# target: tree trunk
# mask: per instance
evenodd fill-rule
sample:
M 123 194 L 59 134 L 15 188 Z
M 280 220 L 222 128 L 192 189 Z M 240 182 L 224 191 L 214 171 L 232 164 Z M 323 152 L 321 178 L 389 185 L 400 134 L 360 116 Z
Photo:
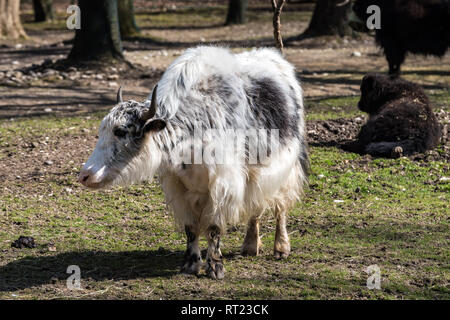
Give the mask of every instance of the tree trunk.
M 134 0 L 118 0 L 118 7 L 119 21 L 121 37 L 125 38 L 134 36 L 138 34 L 140 30 L 136 23 L 134 15 L 134 6 L 133 4 Z
M 248 0 L 230 0 L 229 2 L 228 15 L 227 13 L 226 25 L 237 24 L 242 24 L 246 22 L 246 12 L 248 5 Z
M 54 19 L 54 14 L 52 6 L 53 0 L 33 0 L 33 5 L 35 17 L 35 22 L 41 22 Z
M 343 36 L 352 34 L 352 30 L 348 23 L 348 19 L 351 11 L 351 1 L 345 5 L 337 6 L 345 1 L 341 0 L 318 0 L 309 26 L 305 32 L 298 37 L 302 38 L 329 35 L 336 35 Z
M 74 44 L 68 58 L 71 60 L 88 62 L 95 60 L 121 59 L 123 58 L 118 16 L 117 4 L 117 0 L 79 0 L 79 5 L 81 13 L 81 29 L 77 29 L 75 35 Z
M 26 38 L 27 36 L 22 26 L 20 19 L 20 0 L 0 0 L 0 38 L 7 37 L 5 38 L 16 39 L 22 37 Z

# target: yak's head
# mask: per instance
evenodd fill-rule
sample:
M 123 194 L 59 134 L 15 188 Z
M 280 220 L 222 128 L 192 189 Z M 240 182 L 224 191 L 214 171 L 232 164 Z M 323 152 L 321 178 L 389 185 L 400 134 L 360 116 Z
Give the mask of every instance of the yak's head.
M 383 104 L 387 101 L 391 100 L 393 96 L 397 94 L 398 84 L 399 80 L 394 77 L 382 74 L 370 73 L 363 77 L 360 88 L 361 96 L 358 106 L 359 109 L 370 114 L 375 114 Z
M 84 166 L 79 176 L 79 182 L 90 188 L 100 188 L 115 184 L 127 184 L 146 179 L 152 178 L 161 161 L 161 153 L 151 136 L 166 127 L 165 120 L 154 118 L 157 110 L 156 86 L 153 91 L 151 102 L 140 103 L 132 100 L 124 102 L 122 98 L 122 92 L 120 87 L 117 96 L 117 104 L 102 121 L 99 130 L 99 138 L 95 149 Z

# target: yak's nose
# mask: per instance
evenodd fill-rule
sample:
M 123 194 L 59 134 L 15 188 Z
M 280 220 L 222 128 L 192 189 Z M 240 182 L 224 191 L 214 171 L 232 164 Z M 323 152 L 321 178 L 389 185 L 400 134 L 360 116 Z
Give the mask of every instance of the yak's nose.
M 101 187 L 102 185 L 103 179 L 99 177 L 96 173 L 89 169 L 88 170 L 84 169 L 80 172 L 78 179 L 79 182 L 85 186 L 89 188 L 96 189 Z
M 79 175 L 78 180 L 78 182 L 86 186 L 88 186 L 90 185 L 89 180 L 91 179 L 88 179 L 92 176 L 92 172 L 89 170 L 82 170 Z

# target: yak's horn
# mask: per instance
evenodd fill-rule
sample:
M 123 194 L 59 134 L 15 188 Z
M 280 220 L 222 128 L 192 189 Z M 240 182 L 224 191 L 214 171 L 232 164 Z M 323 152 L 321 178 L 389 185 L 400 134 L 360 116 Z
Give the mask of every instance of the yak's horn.
M 346 0 L 341 3 L 339 3 L 335 6 L 339 6 L 338 7 L 347 5 L 350 1 L 351 0 Z
M 122 91 L 122 86 L 120 86 L 117 93 L 117 103 L 121 103 L 123 102 Z
M 153 90 L 152 95 L 151 103 L 148 110 L 143 114 L 142 119 L 146 121 L 147 120 L 153 118 L 156 113 L 157 107 L 157 91 L 158 85 L 156 85 Z

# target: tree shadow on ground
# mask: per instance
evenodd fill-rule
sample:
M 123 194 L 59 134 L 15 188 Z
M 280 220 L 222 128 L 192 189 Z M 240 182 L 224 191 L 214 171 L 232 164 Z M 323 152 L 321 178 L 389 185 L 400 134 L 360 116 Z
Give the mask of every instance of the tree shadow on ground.
M 301 81 L 305 83 L 317 85 L 328 85 L 333 84 L 340 85 L 344 84 L 345 85 L 350 85 L 357 86 L 357 90 L 354 91 L 359 93 L 359 87 L 361 83 L 361 79 L 352 79 L 344 77 L 324 77 L 310 76 L 303 73 L 299 73 L 298 76 Z M 428 90 L 447 89 L 447 87 L 445 84 L 441 84 L 435 83 L 437 84 L 421 84 L 421 87 Z M 356 72 L 352 71 L 351 72 L 347 71 L 348 74 L 359 73 L 366 73 L 357 71 Z M 421 74 L 417 71 L 412 71 L 408 74 Z M 335 73 L 339 74 L 339 72 L 327 71 L 326 73 L 333 74 Z M 320 71 L 320 73 L 324 73 L 326 71 Z
M 0 267 L 0 292 L 7 291 L 14 291 L 32 287 L 39 286 L 51 283 L 53 277 L 62 280 L 66 279 L 71 275 L 65 272 L 69 265 L 79 265 L 82 279 L 92 279 L 97 281 L 106 280 L 124 280 L 155 277 L 170 277 L 178 273 L 182 260 L 183 252 L 179 251 L 171 251 L 158 249 L 149 251 L 131 251 L 115 252 L 93 251 L 69 252 L 59 254 L 52 256 L 28 257 L 12 262 Z
M 203 25 L 186 25 L 178 26 L 180 25 L 166 26 L 150 26 L 142 27 L 139 29 L 144 30 L 179 30 L 177 31 L 184 30 L 200 30 L 215 29 L 219 28 L 224 27 L 224 23 L 219 23 L 221 24 Z
M 245 48 L 273 46 L 273 38 L 245 39 L 247 40 L 226 40 L 208 41 L 204 42 L 200 41 L 188 42 L 176 41 L 161 41 L 151 38 L 142 36 L 128 38 L 124 45 L 124 49 L 128 51 L 154 50 L 169 49 L 184 49 L 200 45 L 207 46 L 205 45 L 223 46 L 231 48 Z
M 62 55 L 67 55 L 69 51 L 70 47 L 55 47 L 51 45 L 45 45 L 47 46 L 33 47 L 27 47 L 24 49 L 12 49 L 0 50 L 0 57 L 11 58 L 17 60 L 19 60 L 25 57 L 29 58 L 30 57 L 39 56 Z
M 31 87 L 33 91 L 28 87 L 14 87 L 14 91 L 10 94 L 8 90 L 0 91 L 6 104 L 0 104 L 0 120 L 12 118 L 28 118 L 41 116 L 58 115 L 58 116 L 87 115 L 99 111 L 103 111 L 111 109 L 116 104 L 116 88 L 94 88 L 66 85 L 54 85 L 50 86 L 36 85 Z M 137 90 L 126 89 L 123 94 L 126 98 L 142 100 L 149 94 Z M 52 108 L 51 113 L 45 111 L 46 108 Z M 148 83 L 153 83 L 155 79 L 151 79 Z
M 403 76 L 404 74 L 411 75 L 417 74 L 415 75 L 421 75 L 425 76 L 425 75 L 444 76 L 450 76 L 450 71 L 442 70 L 411 70 L 407 71 L 402 71 Z
M 348 78 L 342 77 L 335 78 L 325 77 L 307 76 L 309 75 L 300 74 L 299 77 L 302 82 L 306 82 L 309 84 L 338 84 L 343 85 L 341 84 L 348 85 L 360 85 L 361 80 L 356 80 Z
M 315 71 L 309 70 L 305 72 L 300 72 L 300 75 L 304 75 L 302 74 L 308 75 L 314 73 L 312 72 L 316 72 L 319 74 L 327 73 L 330 74 L 357 74 L 364 75 L 373 71 L 366 70 L 344 69 L 337 69 L 331 70 L 322 69 Z M 450 76 L 450 71 L 442 70 L 437 70 L 431 69 L 429 70 L 414 70 L 402 71 L 401 76 L 404 75 L 425 75 L 446 76 Z M 379 71 L 378 71 L 378 73 L 384 73 Z

